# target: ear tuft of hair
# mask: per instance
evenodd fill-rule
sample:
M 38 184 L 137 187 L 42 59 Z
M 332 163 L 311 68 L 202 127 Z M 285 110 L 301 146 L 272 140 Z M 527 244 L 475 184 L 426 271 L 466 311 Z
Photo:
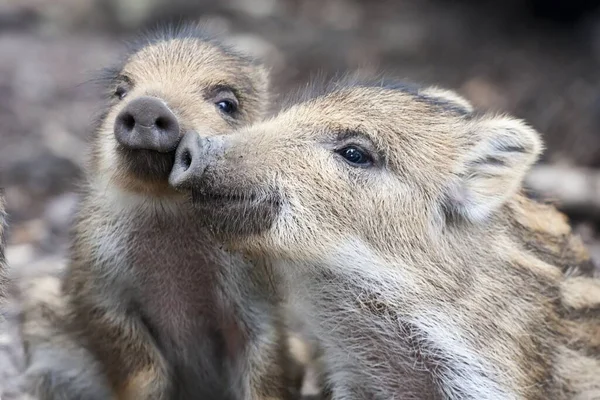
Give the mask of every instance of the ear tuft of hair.
M 465 114 L 469 114 L 473 113 L 474 109 L 471 103 L 466 99 L 459 95 L 455 92 L 434 86 L 419 90 L 419 94 L 432 98 L 439 99 L 448 103 L 454 105 L 458 108 Z
M 451 210 L 469 221 L 477 223 L 485 220 L 520 190 L 525 175 L 531 167 L 537 160 L 543 149 L 543 145 L 539 133 L 520 120 L 504 116 L 491 117 L 484 116 L 474 121 L 467 133 L 469 143 L 465 154 L 459 163 L 458 174 L 459 178 L 452 185 L 447 194 L 447 209 Z
M 263 65 L 255 64 L 253 68 L 249 71 L 252 76 L 252 81 L 256 84 L 255 91 L 260 92 L 268 93 L 271 83 L 271 74 L 269 69 Z

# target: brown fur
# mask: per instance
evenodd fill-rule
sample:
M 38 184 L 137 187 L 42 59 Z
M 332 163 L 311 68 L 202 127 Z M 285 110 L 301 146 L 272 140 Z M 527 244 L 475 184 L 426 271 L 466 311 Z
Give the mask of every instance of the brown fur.
M 95 358 L 77 337 L 69 334 L 65 329 L 68 324 L 67 304 L 60 290 L 61 280 L 55 273 L 42 276 L 28 278 L 19 282 L 18 298 L 14 298 L 13 309 L 10 318 L 18 321 L 22 338 L 27 368 L 8 386 L 16 393 L 25 393 L 37 400 L 74 399 L 105 400 L 112 398 L 111 390 L 101 367 Z
M 572 234 L 564 218 L 551 207 L 534 203 L 520 194 L 522 178 L 541 151 L 540 135 L 520 121 L 504 116 L 474 114 L 470 106 L 447 91 L 398 85 L 340 84 L 283 112 L 276 117 L 235 134 L 212 139 L 210 148 L 202 138 L 198 143 L 201 165 L 184 181 L 178 181 L 179 189 L 192 189 L 203 218 L 229 246 L 273 263 L 286 279 L 292 297 L 321 342 L 334 399 L 399 398 L 439 399 L 592 399 L 600 397 L 600 283 L 593 275 L 586 250 Z M 367 165 L 353 166 L 340 155 L 351 145 L 372 157 Z
M 139 96 L 153 96 L 162 99 L 178 118 L 181 134 L 192 131 L 203 135 L 220 134 L 260 119 L 268 102 L 267 74 L 261 66 L 192 30 L 163 34 L 143 43 L 107 79 L 110 96 L 109 105 L 94 136 L 91 164 L 76 222 L 70 262 L 64 282 L 66 298 L 65 311 L 59 318 L 66 322 L 68 335 L 88 352 L 81 360 L 87 360 L 106 377 L 109 389 L 116 399 L 286 399 L 295 397 L 290 375 L 285 330 L 279 310 L 280 298 L 266 268 L 250 265 L 239 256 L 221 249 L 208 230 L 198 227 L 187 199 L 168 186 L 167 179 L 174 153 L 134 152 L 125 150 L 118 145 L 113 133 L 114 118 L 128 103 Z M 223 90 L 240 104 L 238 111 L 226 116 L 215 106 Z M 75 379 L 69 390 L 68 398 L 88 398 L 90 391 Z M 60 380 L 60 365 L 56 365 L 51 377 L 41 380 L 46 383 Z

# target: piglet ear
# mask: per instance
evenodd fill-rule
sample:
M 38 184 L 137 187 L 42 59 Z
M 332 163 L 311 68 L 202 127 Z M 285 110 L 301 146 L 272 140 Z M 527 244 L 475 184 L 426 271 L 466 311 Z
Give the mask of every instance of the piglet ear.
M 260 91 L 268 92 L 270 85 L 270 73 L 268 69 L 262 65 L 255 65 L 255 68 L 252 77 L 256 86 L 256 88 Z
M 525 175 L 538 158 L 543 148 L 542 142 L 538 133 L 522 121 L 508 117 L 491 117 L 487 116 L 474 120 L 467 134 L 467 149 L 457 171 L 459 178 L 449 189 L 447 195 L 447 209 L 473 222 L 480 222 L 484 220 L 497 210 L 512 196 L 520 189 Z
M 254 64 L 249 68 L 247 69 L 246 73 L 250 78 L 255 92 L 257 96 L 254 106 L 258 109 L 263 116 L 269 111 L 268 106 L 271 102 L 270 93 L 270 71 L 262 65 Z
M 475 110 L 469 101 L 461 96 L 457 93 L 453 91 L 441 88 L 434 86 L 431 87 L 427 87 L 419 90 L 419 94 L 425 96 L 443 101 L 451 105 L 454 105 L 464 113 L 466 114 L 470 114 Z

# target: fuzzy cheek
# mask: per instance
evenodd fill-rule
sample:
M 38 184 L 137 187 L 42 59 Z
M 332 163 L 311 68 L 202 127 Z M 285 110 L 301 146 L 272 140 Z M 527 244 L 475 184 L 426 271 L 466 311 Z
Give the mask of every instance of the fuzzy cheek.
M 265 233 L 266 237 L 266 246 L 272 253 L 284 258 L 292 258 L 296 257 L 305 260 L 315 260 L 335 247 L 337 237 L 335 233 L 330 231 L 324 227 L 331 224 L 322 224 L 320 218 L 317 216 L 295 214 L 283 211 L 271 230 Z
M 289 204 L 284 204 L 281 208 L 279 215 L 272 227 L 269 231 L 264 234 L 270 236 L 269 241 L 273 244 L 275 248 L 283 248 L 288 247 L 291 243 L 295 243 L 299 242 L 300 230 L 298 224 L 298 220 L 295 216 Z
M 105 129 L 99 135 L 99 170 L 103 172 L 110 172 L 115 170 L 118 161 L 117 158 L 117 153 L 116 149 L 117 143 L 112 132 Z

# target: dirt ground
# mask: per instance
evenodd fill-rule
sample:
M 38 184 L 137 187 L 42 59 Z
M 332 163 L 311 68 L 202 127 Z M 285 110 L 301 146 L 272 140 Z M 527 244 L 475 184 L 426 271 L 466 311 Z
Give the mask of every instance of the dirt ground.
M 5 188 L 11 225 L 7 255 L 15 281 L 59 270 L 63 266 L 68 239 L 69 221 L 77 201 L 76 190 L 86 158 L 91 123 L 99 107 L 99 93 L 90 81 L 98 70 L 113 63 L 122 53 L 124 41 L 143 29 L 168 21 L 194 20 L 206 22 L 213 29 L 224 33 L 236 46 L 262 59 L 272 68 L 276 90 L 282 94 L 320 72 L 333 73 L 359 67 L 418 82 L 433 83 L 458 90 L 481 109 L 505 112 L 524 118 L 543 134 L 548 147 L 542 162 L 548 169 L 540 169 L 528 183 L 560 201 L 600 266 L 600 241 L 598 237 L 600 175 L 595 170 L 600 167 L 600 10 L 590 11 L 577 20 L 560 11 L 542 19 L 520 1 L 482 2 L 428 0 L 396 1 L 340 0 L 226 0 L 222 1 L 148 0 L 3 0 L 0 4 L 0 185 Z M 0 389 L 23 364 L 14 326 L 0 326 Z

